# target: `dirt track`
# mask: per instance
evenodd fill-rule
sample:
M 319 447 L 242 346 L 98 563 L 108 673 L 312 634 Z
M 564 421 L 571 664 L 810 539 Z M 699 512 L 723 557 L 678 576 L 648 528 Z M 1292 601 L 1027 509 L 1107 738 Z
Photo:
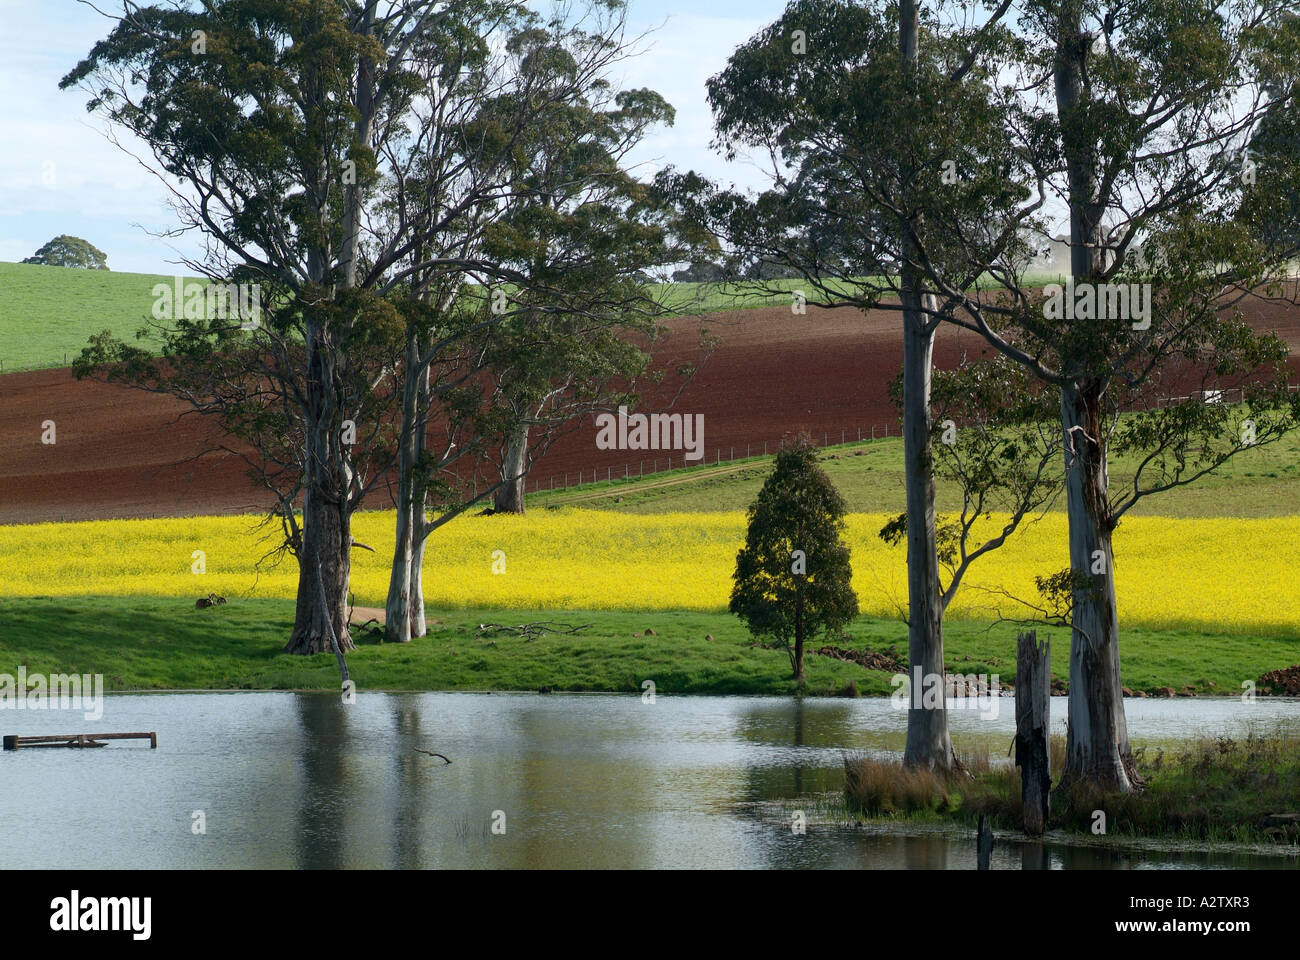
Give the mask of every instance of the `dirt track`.
M 234 455 L 201 452 L 218 442 L 210 425 L 189 414 L 180 402 L 116 386 L 75 381 L 67 369 L 0 376 L 0 523 L 246 512 L 266 505 L 268 499 L 245 477 L 246 465 Z M 896 416 L 886 389 L 902 364 L 898 313 L 880 310 L 866 315 L 849 308 L 792 316 L 787 307 L 679 319 L 671 324 L 674 334 L 655 355 L 667 367 L 694 357 L 698 327 L 706 326 L 724 342 L 674 406 L 675 411 L 704 414 L 706 461 L 744 454 L 745 444 L 773 449 L 786 433 L 805 429 L 819 438 L 855 437 L 858 428 L 897 431 Z M 534 468 L 533 477 L 544 487 L 599 473 L 637 472 L 642 453 L 597 450 L 593 422 L 563 437 Z M 983 351 L 982 341 L 968 332 L 943 329 L 938 339 L 934 360 L 941 369 L 956 365 L 964 351 L 974 356 Z M 1300 353 L 1300 310 L 1252 310 L 1251 323 L 1259 329 L 1275 329 Z M 41 444 L 42 422 L 56 422 L 57 443 Z M 672 391 L 666 385 L 661 396 L 645 398 L 653 409 Z M 646 471 L 656 456 L 662 469 L 667 454 L 651 451 Z M 386 506 L 382 495 L 368 505 Z

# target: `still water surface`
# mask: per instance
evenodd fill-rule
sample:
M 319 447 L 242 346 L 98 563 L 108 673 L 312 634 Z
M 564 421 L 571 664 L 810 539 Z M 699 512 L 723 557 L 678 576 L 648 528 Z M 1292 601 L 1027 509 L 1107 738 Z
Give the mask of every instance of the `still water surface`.
M 906 715 L 883 700 L 660 696 L 650 705 L 636 695 L 430 694 L 361 693 L 350 706 L 333 694 L 243 693 L 110 696 L 99 722 L 83 721 L 81 712 L 0 710 L 4 734 L 157 730 L 158 750 L 126 741 L 95 750 L 33 749 L 0 754 L 0 828 L 6 838 L 5 867 L 328 868 L 972 868 L 976 856 L 973 838 L 814 823 L 799 837 L 781 817 L 802 806 L 825 812 L 842 785 L 844 754 L 902 751 Z M 1300 720 L 1296 701 L 1128 700 L 1129 735 L 1142 743 L 1270 729 Z M 1235 853 L 1119 852 L 1054 843 L 1030 845 L 998 841 L 992 867 L 1113 868 L 1296 867 L 1296 860 Z M 958 748 L 983 743 L 996 758 L 1005 754 L 1014 730 L 1012 699 L 1002 699 L 996 719 L 970 711 L 950 714 Z M 1062 728 L 1066 702 L 1053 699 L 1054 724 Z M 195 811 L 202 811 L 207 833 L 194 833 Z M 451 766 L 419 749 L 446 754 Z M 490 830 L 504 815 L 504 835 Z

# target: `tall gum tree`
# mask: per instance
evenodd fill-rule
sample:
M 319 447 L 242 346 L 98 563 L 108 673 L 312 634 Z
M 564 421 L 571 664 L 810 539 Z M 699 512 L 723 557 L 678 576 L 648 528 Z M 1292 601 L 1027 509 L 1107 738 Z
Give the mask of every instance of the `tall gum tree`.
M 652 273 L 690 255 L 673 213 L 650 186 L 637 180 L 626 159 L 653 126 L 672 125 L 674 110 L 651 90 L 613 91 L 604 83 L 557 106 L 521 152 L 520 191 L 508 212 L 494 224 L 489 249 L 493 256 L 514 265 L 528 277 L 528 286 L 513 295 L 520 308 L 491 366 L 501 380 L 515 419 L 499 457 L 503 482 L 493 499 L 496 513 L 523 513 L 530 431 L 572 425 L 589 413 L 634 403 L 638 378 L 648 370 L 649 355 L 631 343 L 652 344 L 660 332 L 654 321 L 670 314 L 666 304 L 645 285 Z M 548 296 L 533 287 L 558 291 Z
M 593 407 L 613 376 L 635 372 L 637 352 L 610 332 L 644 328 L 664 309 L 631 277 L 643 267 L 675 257 L 664 239 L 661 203 L 617 165 L 621 138 L 636 142 L 647 126 L 672 116 L 666 104 L 649 90 L 613 91 L 606 74 L 633 51 L 624 34 L 622 3 L 603 3 L 545 21 L 514 5 L 461 5 L 459 26 L 418 71 L 418 135 L 394 139 L 380 151 L 389 159 L 374 229 L 363 246 L 372 253 L 369 273 L 385 275 L 383 289 L 409 302 L 405 348 L 399 371 L 402 387 L 397 487 L 397 536 L 386 606 L 388 639 L 399 643 L 424 634 L 422 556 L 432 532 L 520 478 L 570 421 Z M 501 452 L 495 471 L 483 469 L 494 449 Z
M 78 372 L 85 376 L 117 360 L 112 376 L 184 398 L 198 411 L 217 415 L 227 431 L 253 448 L 241 449 L 255 477 L 275 493 L 287 548 L 300 564 L 296 616 L 286 652 L 307 654 L 351 649 L 347 615 L 352 516 L 388 461 L 380 408 L 391 399 L 393 314 L 372 287 L 357 281 L 357 213 L 374 174 L 373 156 L 364 141 L 376 117 L 368 66 L 385 57 L 384 44 L 407 48 L 421 22 L 378 17 L 378 5 L 321 1 L 290 5 L 230 1 L 143 7 L 127 3 L 108 35 L 60 83 L 65 88 L 80 85 L 90 92 L 89 109 L 139 137 L 154 156 L 149 166 L 168 186 L 182 228 L 203 233 L 209 256 L 185 266 L 212 281 L 248 284 L 258 289 L 260 316 L 231 318 L 224 310 L 162 311 L 162 361 L 152 362 L 138 349 L 101 335 L 83 353 Z
M 909 658 L 926 673 L 943 677 L 942 596 L 937 555 L 929 400 L 934 333 L 960 297 L 938 297 L 926 271 L 938 272 L 955 291 L 969 291 L 980 277 L 965 257 L 946 255 L 946 237 L 965 237 L 986 257 L 1023 254 L 1023 231 L 1041 200 L 1023 186 L 1028 168 L 1021 144 L 1008 144 L 995 75 L 1013 45 L 1001 20 L 1007 4 L 976 21 L 962 5 L 948 5 L 939 18 L 913 2 L 860 4 L 843 0 L 795 0 L 779 19 L 732 53 L 725 69 L 708 83 L 719 145 L 731 159 L 743 155 L 764 168 L 772 187 L 756 197 L 717 188 L 693 174 L 677 175 L 676 187 L 729 250 L 732 276 L 753 275 L 756 266 L 799 277 L 803 285 L 791 308 L 847 306 L 899 311 L 904 351 L 903 412 L 907 522 Z M 957 765 L 943 704 L 912 703 L 904 762 L 912 766 L 952 771 Z M 791 298 L 790 286 L 756 283 L 756 287 Z M 926 270 L 920 266 L 919 238 L 926 238 Z
M 409 560 L 394 558 L 418 582 L 424 495 L 415 466 L 438 461 L 423 433 L 432 399 L 445 394 L 465 404 L 464 359 L 495 320 L 469 306 L 446 318 L 462 282 L 520 284 L 524 275 L 481 258 L 480 235 L 517 185 L 516 153 L 555 104 L 588 88 L 618 57 L 618 3 L 568 9 L 547 21 L 513 3 L 473 0 L 452 3 L 321 0 L 297 4 L 223 0 L 152 8 L 127 4 L 109 35 L 62 82 L 88 88 L 91 108 L 140 137 L 155 156 L 154 170 L 169 184 L 182 224 L 208 237 L 209 260 L 188 266 L 205 277 L 259 284 L 264 316 L 252 330 L 217 317 L 186 317 L 170 325 L 160 363 L 110 337 L 97 338 L 81 361 L 83 375 L 120 361 L 110 375 L 181 396 L 251 446 L 250 469 L 276 495 L 285 546 L 300 562 L 298 609 L 287 651 L 306 653 L 351 649 L 347 616 L 352 514 L 390 466 L 396 466 L 408 489 L 399 497 L 413 532 Z M 580 51 L 568 85 L 551 82 L 560 69 L 546 57 L 530 59 L 500 43 L 540 28 Z M 428 372 L 438 358 L 456 373 L 437 385 Z
M 1025 94 L 1022 138 L 1050 141 L 1035 175 L 1069 225 L 1070 276 L 1045 291 L 1026 287 L 1021 264 L 968 253 L 998 284 L 974 297 L 926 266 L 928 238 L 920 237 L 913 261 L 941 295 L 963 301 L 953 321 L 982 333 L 995 348 L 1059 391 L 1069 548 L 1070 690 L 1066 764 L 1059 787 L 1080 783 L 1123 793 L 1140 787 L 1127 735 L 1118 652 L 1119 625 L 1113 534 L 1125 512 L 1150 495 L 1195 481 L 1242 452 L 1276 440 L 1293 427 L 1300 408 L 1287 388 L 1286 349 L 1275 336 L 1252 333 L 1238 307 L 1258 293 L 1283 264 L 1238 218 L 1245 181 L 1242 150 L 1259 124 L 1285 103 L 1264 93 L 1278 63 L 1295 56 L 1295 30 L 1281 14 L 1292 4 L 1268 2 L 1224 7 L 1214 3 L 1094 5 L 1067 0 L 1025 3 L 1018 9 L 1027 65 L 1016 87 Z M 1110 454 L 1132 453 L 1140 465 L 1118 485 L 1111 483 Z

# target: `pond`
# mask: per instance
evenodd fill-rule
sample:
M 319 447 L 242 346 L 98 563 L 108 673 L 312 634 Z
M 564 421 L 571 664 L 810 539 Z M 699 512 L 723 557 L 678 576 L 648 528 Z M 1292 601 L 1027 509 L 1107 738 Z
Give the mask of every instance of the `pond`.
M 935 830 L 836 826 L 825 822 L 842 784 L 844 754 L 902 750 L 906 716 L 883 699 L 658 696 L 653 704 L 636 695 L 360 693 L 350 706 L 334 693 L 241 692 L 108 696 L 101 721 L 84 720 L 80 711 L 0 710 L 0 733 L 26 735 L 156 730 L 159 747 L 120 741 L 100 750 L 28 749 L 0 754 L 0 822 L 6 835 L 6 867 L 60 868 L 732 868 L 971 868 L 975 860 L 974 838 Z M 1129 735 L 1140 743 L 1263 729 L 1300 719 L 1300 703 L 1278 700 L 1128 700 Z M 1232 852 L 1124 852 L 1052 842 L 1030 845 L 999 840 L 992 867 L 1296 867 L 1296 859 Z M 984 743 L 993 757 L 1004 757 L 1014 729 L 1012 699 L 1002 699 L 997 717 L 958 710 L 950 715 L 959 747 Z M 806 835 L 793 833 L 788 815 L 805 806 L 811 819 Z M 1054 725 L 1062 727 L 1066 702 L 1053 698 Z M 451 765 L 420 750 L 446 754 Z

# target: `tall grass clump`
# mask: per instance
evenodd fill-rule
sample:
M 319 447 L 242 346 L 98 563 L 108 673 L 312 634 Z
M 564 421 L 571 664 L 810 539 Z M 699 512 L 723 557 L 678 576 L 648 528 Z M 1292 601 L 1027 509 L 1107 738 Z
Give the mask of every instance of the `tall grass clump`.
M 1300 844 L 1300 738 L 1282 729 L 1269 732 L 1250 731 L 1242 737 L 1219 736 L 1184 742 L 1173 748 L 1139 747 L 1134 752 L 1143 788 L 1128 794 L 1105 793 L 1084 783 L 1053 793 L 1049 828 L 1100 835 L 1098 813 L 1104 814 L 1105 836 L 1161 837 L 1187 841 Z M 966 773 L 950 777 L 928 771 L 904 768 L 898 761 L 854 757 L 845 759 L 845 797 L 850 810 L 869 817 L 923 817 L 937 815 L 972 824 L 985 814 L 998 829 L 1023 829 L 1020 770 L 1006 764 L 993 765 L 986 749 L 958 753 Z M 1065 739 L 1054 735 L 1048 744 L 1052 771 L 1060 771 L 1064 766 Z

